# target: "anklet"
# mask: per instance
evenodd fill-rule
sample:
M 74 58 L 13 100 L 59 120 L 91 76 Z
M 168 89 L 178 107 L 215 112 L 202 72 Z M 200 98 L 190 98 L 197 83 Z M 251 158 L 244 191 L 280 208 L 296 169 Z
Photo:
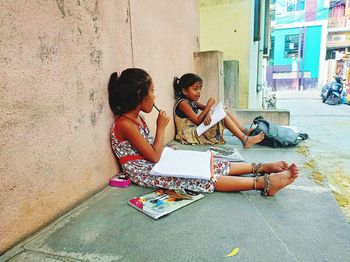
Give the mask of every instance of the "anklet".
M 254 174 L 255 176 L 256 172 L 256 164 L 255 163 L 251 163 L 252 170 L 252 174 Z
M 241 142 L 242 142 L 243 147 L 245 148 L 246 146 L 247 141 L 249 140 L 249 136 L 248 136 L 244 134 L 244 136 Z
M 269 176 L 268 174 L 264 174 L 264 178 L 265 184 L 264 189 L 265 190 L 261 191 L 261 195 L 264 196 L 268 196 L 269 188 L 270 190 L 270 183 Z
M 262 172 L 262 168 L 263 164 L 261 163 L 260 163 L 256 165 L 256 173 L 258 173 L 262 175 L 266 174 L 264 173 L 266 172 Z
M 266 173 L 262 172 L 261 173 L 262 165 L 264 164 L 260 163 L 256 164 L 257 163 L 251 163 L 252 169 L 252 173 L 255 175 L 263 175 Z
M 254 177 L 253 180 L 253 186 L 254 190 L 257 190 L 256 185 L 257 187 L 257 183 L 259 179 L 259 176 L 258 175 Z

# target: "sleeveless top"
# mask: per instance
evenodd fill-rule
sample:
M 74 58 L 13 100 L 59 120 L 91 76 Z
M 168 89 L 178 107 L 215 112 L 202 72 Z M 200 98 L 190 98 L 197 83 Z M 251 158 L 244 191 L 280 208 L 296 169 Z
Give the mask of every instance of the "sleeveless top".
M 178 106 L 180 102 L 185 101 L 188 103 L 196 114 L 198 113 L 198 109 L 196 103 L 184 98 L 179 98 L 175 104 L 174 109 L 174 116 L 176 131 L 175 140 L 176 140 L 184 144 L 224 144 L 225 140 L 223 139 L 223 135 L 224 127 L 223 120 L 219 122 L 204 133 L 199 137 L 196 131 L 197 125 L 190 120 L 181 110 Z
M 111 140 L 112 150 L 118 159 L 124 174 L 130 178 L 132 182 L 141 186 L 172 189 L 186 189 L 198 192 L 213 192 L 218 178 L 219 176 L 228 174 L 230 167 L 229 162 L 223 162 L 219 161 L 214 163 L 214 176 L 211 180 L 171 177 L 167 177 L 150 175 L 150 172 L 155 163 L 148 161 L 131 145 L 129 141 L 123 139 L 117 135 L 118 121 L 124 116 L 119 116 L 116 120 L 111 130 Z M 154 140 L 142 116 L 140 117 L 142 125 L 133 120 L 138 127 L 141 135 L 152 145 Z

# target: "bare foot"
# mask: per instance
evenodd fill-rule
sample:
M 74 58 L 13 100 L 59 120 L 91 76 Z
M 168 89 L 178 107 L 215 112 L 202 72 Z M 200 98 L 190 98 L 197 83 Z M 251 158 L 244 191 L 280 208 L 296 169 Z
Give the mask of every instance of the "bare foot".
M 288 169 L 278 173 L 274 173 L 269 176 L 270 182 L 270 188 L 267 195 L 271 196 L 275 195 L 279 190 L 294 182 L 294 181 L 298 176 L 299 171 L 298 170 L 297 166 L 293 163 L 288 168 Z
M 246 141 L 243 141 L 243 147 L 247 149 L 248 148 L 260 142 L 264 139 L 264 134 L 265 133 L 261 132 L 257 135 L 253 136 L 247 136 L 243 139 Z
M 279 162 L 269 163 L 263 163 L 261 168 L 258 172 L 270 174 L 270 173 L 274 173 L 281 172 L 287 169 L 288 169 L 288 163 L 284 161 L 277 161 Z

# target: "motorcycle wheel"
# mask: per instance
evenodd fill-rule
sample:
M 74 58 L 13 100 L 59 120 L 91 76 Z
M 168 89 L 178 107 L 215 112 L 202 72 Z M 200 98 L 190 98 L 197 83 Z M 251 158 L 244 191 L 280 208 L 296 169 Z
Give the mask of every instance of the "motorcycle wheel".
M 340 98 L 334 95 L 330 95 L 326 100 L 325 103 L 329 105 L 335 105 L 340 104 L 341 101 Z

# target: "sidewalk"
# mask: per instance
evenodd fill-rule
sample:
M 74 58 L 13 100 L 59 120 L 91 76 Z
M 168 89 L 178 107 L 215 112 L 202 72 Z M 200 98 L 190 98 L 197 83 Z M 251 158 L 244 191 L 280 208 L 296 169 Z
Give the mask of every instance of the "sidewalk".
M 144 194 L 153 190 L 132 185 L 126 189 L 108 187 L 70 212 L 66 214 L 44 229 L 0 257 L 0 261 L 145 261 L 347 261 L 350 256 L 350 225 L 335 200 L 326 182 L 318 184 L 310 176 L 310 169 L 303 166 L 311 160 L 328 161 L 318 156 L 323 154 L 323 146 L 330 147 L 332 142 L 321 146 L 321 141 L 329 136 L 329 129 L 339 133 L 336 125 L 328 124 L 325 132 L 315 132 L 318 124 L 320 130 L 325 122 L 336 118 L 332 115 L 324 116 L 328 109 L 314 99 L 308 104 L 288 99 L 280 101 L 279 108 L 295 107 L 292 112 L 292 125 L 303 126 L 310 135 L 310 139 L 297 148 L 275 149 L 258 146 L 245 150 L 236 138 L 226 135 L 227 147 L 236 147 L 248 162 L 268 162 L 282 160 L 298 163 L 301 173 L 296 182 L 278 193 L 275 197 L 261 197 L 259 192 L 225 193 L 206 194 L 204 198 L 165 217 L 158 220 L 154 220 L 127 205 L 127 200 L 135 196 Z M 350 107 L 346 107 L 338 117 L 342 121 L 350 122 Z M 236 247 L 240 249 L 236 256 L 229 258 L 223 257 Z M 328 159 L 330 166 L 335 156 Z M 349 162 L 349 158 L 344 162 L 345 168 Z M 321 115 L 320 107 L 325 110 Z M 300 148 L 307 149 L 307 154 Z M 341 156 L 346 159 L 349 155 Z

